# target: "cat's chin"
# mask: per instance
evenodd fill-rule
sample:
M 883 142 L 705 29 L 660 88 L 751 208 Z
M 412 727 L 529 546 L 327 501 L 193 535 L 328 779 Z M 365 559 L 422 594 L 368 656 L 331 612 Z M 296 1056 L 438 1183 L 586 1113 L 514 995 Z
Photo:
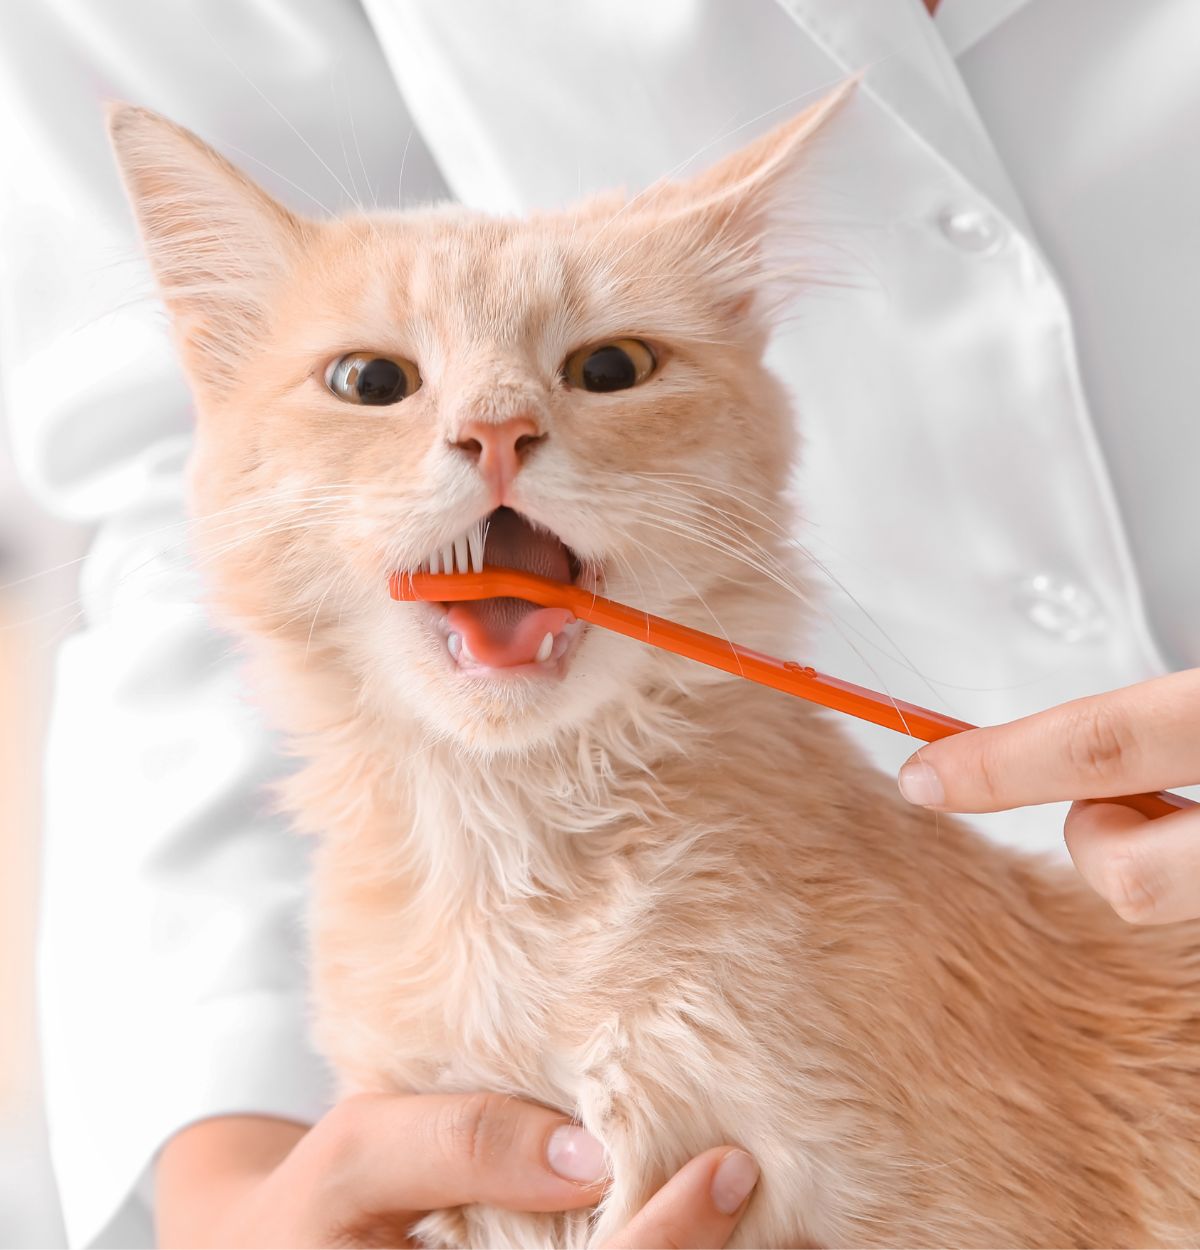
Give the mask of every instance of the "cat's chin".
M 544 659 L 509 665 L 487 665 L 458 648 L 455 655 L 447 645 L 448 624 L 432 612 L 423 624 L 434 653 L 422 667 L 419 702 L 423 717 L 473 751 L 495 752 L 523 751 L 584 720 L 594 704 L 586 662 L 579 674 L 573 671 L 580 653 L 590 651 L 595 632 L 582 622 L 572 622 L 555 636 L 553 652 Z

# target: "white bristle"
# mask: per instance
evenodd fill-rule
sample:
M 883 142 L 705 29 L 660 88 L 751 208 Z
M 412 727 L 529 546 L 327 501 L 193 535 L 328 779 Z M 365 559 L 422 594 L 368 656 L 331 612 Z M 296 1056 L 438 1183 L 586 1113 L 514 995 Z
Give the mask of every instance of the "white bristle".
M 465 573 L 469 571 L 468 562 L 468 543 L 466 535 L 457 538 L 454 542 L 455 571 L 459 573 Z
M 443 545 L 441 552 L 442 568 L 443 572 L 448 573 L 454 572 L 454 545 L 452 542 Z
M 484 541 L 483 522 L 481 521 L 472 528 L 467 537 L 469 551 L 471 571 L 478 573 L 483 570 Z
M 439 553 L 436 551 L 430 555 L 428 562 L 430 572 L 436 574 L 441 571 Z

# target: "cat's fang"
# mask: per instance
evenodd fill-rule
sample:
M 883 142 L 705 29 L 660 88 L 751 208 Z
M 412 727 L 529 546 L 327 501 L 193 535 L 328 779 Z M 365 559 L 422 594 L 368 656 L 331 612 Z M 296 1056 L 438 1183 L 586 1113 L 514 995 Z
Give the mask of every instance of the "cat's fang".
M 456 632 L 451 632 L 447 638 L 447 648 L 452 658 L 458 659 L 462 648 L 462 638 L 460 634 Z
M 548 632 L 544 637 L 537 651 L 535 658 L 536 662 L 542 663 L 550 659 L 554 644 L 554 637 L 553 633 Z

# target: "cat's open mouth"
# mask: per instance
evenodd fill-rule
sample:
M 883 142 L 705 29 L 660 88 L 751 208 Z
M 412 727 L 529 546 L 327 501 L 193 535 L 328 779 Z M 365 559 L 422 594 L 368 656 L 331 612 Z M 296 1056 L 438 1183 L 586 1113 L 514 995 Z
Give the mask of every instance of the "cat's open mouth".
M 522 599 L 501 597 L 434 605 L 440 615 L 436 623 L 451 658 L 463 674 L 481 676 L 498 669 L 536 671 L 549 674 L 561 671 L 561 663 L 584 625 L 562 608 L 544 608 Z M 504 506 L 474 524 L 470 531 L 435 552 L 422 564 L 422 570 L 436 573 L 480 571 L 484 564 L 515 569 L 562 581 L 578 581 L 583 563 L 554 533 Z

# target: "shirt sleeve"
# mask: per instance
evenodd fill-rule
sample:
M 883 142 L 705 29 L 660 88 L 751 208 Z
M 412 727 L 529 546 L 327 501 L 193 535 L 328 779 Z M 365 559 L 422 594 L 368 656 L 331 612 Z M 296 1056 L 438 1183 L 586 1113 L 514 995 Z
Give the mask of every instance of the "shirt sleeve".
M 78 626 L 59 651 L 46 768 L 40 988 L 44 1067 L 53 1158 L 71 1245 L 150 1245 L 152 1160 L 161 1145 L 184 1125 L 218 1113 L 255 1112 L 310 1122 L 329 1104 L 327 1071 L 308 1043 L 303 920 L 309 850 L 273 809 L 270 784 L 284 766 L 275 742 L 248 698 L 235 644 L 209 621 L 187 552 L 183 481 L 193 414 L 104 136 L 102 102 L 119 98 L 150 106 L 197 130 L 298 211 L 333 212 L 350 205 L 445 197 L 437 170 L 410 121 L 368 23 L 351 0 L 245 0 L 237 5 L 150 5 L 141 0 L 41 0 L 0 10 L 0 303 L 0 386 L 21 478 L 50 510 L 94 527 L 96 538 L 83 565 Z

